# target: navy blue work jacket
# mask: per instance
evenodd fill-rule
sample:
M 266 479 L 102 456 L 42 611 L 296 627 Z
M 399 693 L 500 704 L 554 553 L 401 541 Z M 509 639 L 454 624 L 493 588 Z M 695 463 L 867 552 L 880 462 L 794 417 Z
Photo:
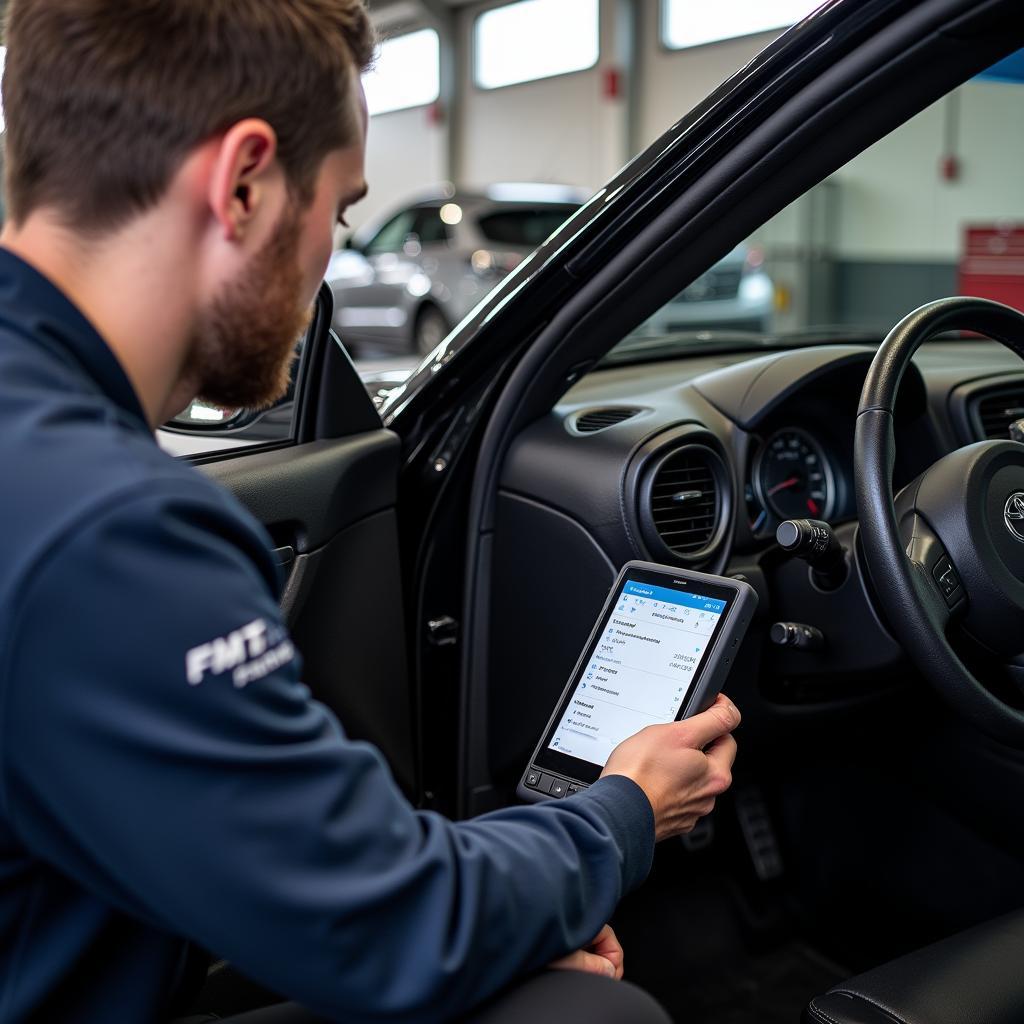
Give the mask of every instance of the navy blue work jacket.
M 264 529 L 226 491 L 159 449 L 121 365 L 90 323 L 54 285 L 12 253 L 0 249 L 0 1021 L 150 1022 L 167 1016 L 191 942 L 233 963 L 242 973 L 328 1017 L 346 1021 L 446 1020 L 527 972 L 591 940 L 622 895 L 647 876 L 653 850 L 653 817 L 642 791 L 626 778 L 608 778 L 583 794 L 547 806 L 510 808 L 457 824 L 409 806 L 374 747 L 349 740 L 331 712 L 311 697 L 279 612 L 277 574 Z

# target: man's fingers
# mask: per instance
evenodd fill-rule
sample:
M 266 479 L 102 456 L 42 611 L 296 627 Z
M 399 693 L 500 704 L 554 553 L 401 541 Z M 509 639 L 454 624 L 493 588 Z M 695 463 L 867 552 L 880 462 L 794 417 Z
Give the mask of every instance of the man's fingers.
M 718 738 L 705 751 L 709 765 L 709 780 L 712 793 L 717 796 L 722 794 L 730 787 L 732 780 L 731 772 L 737 753 L 737 744 L 731 733 Z
M 589 951 L 607 960 L 613 965 L 616 977 L 621 979 L 623 975 L 624 961 L 624 953 L 622 947 L 610 925 L 605 926 L 589 947 Z
M 619 976 L 615 965 L 609 960 L 597 954 L 581 950 L 550 964 L 551 968 L 562 970 L 573 970 L 601 975 L 612 978 Z
M 685 744 L 701 751 L 718 738 L 733 731 L 740 723 L 740 713 L 731 701 L 723 695 L 719 695 L 715 702 L 708 710 L 681 722 L 677 727 L 685 738 Z
M 737 755 L 737 742 L 731 734 L 726 734 L 718 738 L 705 748 L 705 753 L 709 760 L 717 767 L 721 766 L 731 770 Z

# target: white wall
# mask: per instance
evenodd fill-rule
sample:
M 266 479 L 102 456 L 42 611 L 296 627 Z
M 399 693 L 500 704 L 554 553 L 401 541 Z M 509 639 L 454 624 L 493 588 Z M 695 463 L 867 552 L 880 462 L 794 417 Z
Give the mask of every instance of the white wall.
M 456 36 L 464 57 L 459 85 L 462 104 L 460 166 L 447 167 L 447 125 L 430 125 L 426 109 L 396 112 L 371 118 L 368 165 L 371 193 L 351 214 L 355 227 L 419 189 L 450 178 L 465 186 L 478 187 L 498 181 L 537 181 L 570 184 L 596 190 L 633 157 L 628 140 L 628 103 L 624 94 L 614 99 L 604 96 L 604 71 L 624 65 L 623 50 L 628 45 L 620 0 L 601 0 L 601 56 L 595 69 L 487 91 L 477 88 L 472 77 L 472 38 L 474 19 L 482 12 L 501 5 L 505 0 L 480 0 L 455 9 Z M 768 43 L 775 33 L 678 51 L 667 51 L 658 39 L 659 0 L 637 0 L 641 24 L 640 59 L 634 88 L 638 90 L 638 137 L 645 146 Z
M 472 80 L 472 38 L 474 19 L 482 12 L 501 4 L 497 2 L 476 3 L 458 10 L 458 40 L 469 58 L 464 62 L 462 166 L 456 170 L 459 183 L 473 188 L 497 181 L 531 181 L 569 184 L 596 190 L 625 162 L 626 100 L 603 97 L 602 70 L 615 64 L 615 5 L 613 0 L 603 0 L 601 7 L 601 58 L 594 69 L 491 90 L 479 89 Z
M 421 107 L 377 115 L 370 119 L 366 168 L 366 175 L 370 190 L 366 198 L 353 207 L 346 219 L 354 229 L 420 189 L 435 186 L 446 179 L 446 126 L 430 122 L 430 108 Z
M 846 165 L 833 178 L 838 184 L 838 253 L 847 259 L 953 261 L 959 256 L 963 223 L 1004 219 L 1024 220 L 1024 85 L 991 81 L 972 81 L 927 109 Z M 948 182 L 940 175 L 940 162 L 945 151 L 946 118 L 951 111 L 956 119 L 960 176 Z
M 621 26 L 622 0 L 601 0 L 601 61 L 595 69 L 494 90 L 481 90 L 472 82 L 472 32 L 475 17 L 502 0 L 480 0 L 455 9 L 456 38 L 462 51 L 460 167 L 448 168 L 447 125 L 432 124 L 426 107 L 380 115 L 371 120 L 368 166 L 370 196 L 351 213 L 356 226 L 417 190 L 451 178 L 466 186 L 481 186 L 497 181 L 552 181 L 597 189 L 629 159 L 627 100 L 603 96 L 603 72 L 622 63 L 622 52 L 629 42 Z M 843 259 L 953 261 L 960 251 L 962 223 L 1024 216 L 1024 86 L 997 82 L 971 82 L 877 144 L 835 175 L 829 210 L 832 253 Z M 659 42 L 658 0 L 636 0 L 640 16 L 634 138 L 640 147 L 652 141 L 771 42 L 778 33 L 767 33 L 670 52 Z M 784 213 L 760 233 L 766 248 L 777 252 L 807 245 L 807 216 L 798 209 Z M 959 103 L 960 178 L 950 183 L 939 174 L 949 103 Z
M 657 0 L 637 0 L 641 5 L 642 22 L 638 82 L 640 90 L 640 112 L 638 133 L 643 145 L 652 142 L 700 102 L 714 89 L 747 63 L 780 33 L 776 32 L 760 34 L 679 50 L 669 50 L 661 43 Z M 718 4 L 724 0 L 701 0 Z

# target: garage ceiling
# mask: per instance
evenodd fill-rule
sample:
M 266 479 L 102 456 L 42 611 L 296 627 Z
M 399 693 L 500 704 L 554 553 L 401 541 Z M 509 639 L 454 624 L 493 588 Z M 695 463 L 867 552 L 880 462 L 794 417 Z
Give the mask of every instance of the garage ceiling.
M 369 0 L 368 4 L 373 22 L 379 29 L 392 30 L 395 26 L 448 19 L 456 8 L 465 6 L 475 0 Z

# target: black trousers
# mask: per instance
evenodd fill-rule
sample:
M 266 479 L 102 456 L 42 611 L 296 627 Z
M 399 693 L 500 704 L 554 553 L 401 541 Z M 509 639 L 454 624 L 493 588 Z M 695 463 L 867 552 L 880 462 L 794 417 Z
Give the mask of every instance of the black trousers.
M 544 971 L 506 990 L 478 1009 L 460 1018 L 463 1024 L 602 1024 L 670 1024 L 670 1018 L 651 996 L 627 982 L 618 982 L 601 976 L 572 971 Z M 281 1004 L 222 1019 L 223 1024 L 325 1024 L 324 1020 L 292 1004 Z M 201 1024 L 211 1017 L 188 1017 L 189 1024 Z

